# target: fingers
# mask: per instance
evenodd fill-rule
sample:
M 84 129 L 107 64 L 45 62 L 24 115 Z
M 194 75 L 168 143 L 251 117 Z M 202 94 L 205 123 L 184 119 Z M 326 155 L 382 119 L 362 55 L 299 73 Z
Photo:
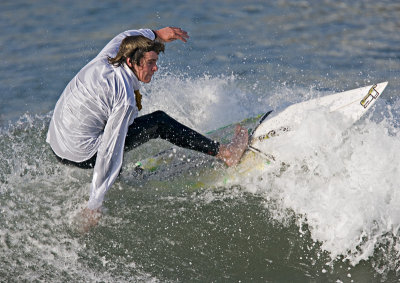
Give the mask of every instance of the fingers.
M 186 41 L 190 38 L 189 37 L 188 33 L 180 28 L 176 27 L 165 27 L 167 28 L 163 28 L 157 31 L 157 35 L 159 38 L 160 39 L 165 42 L 170 42 L 176 40 L 180 40 L 184 42 L 188 42 Z
M 176 37 L 176 39 L 178 39 L 184 42 L 188 42 L 186 41 L 190 38 L 189 37 L 188 33 L 180 28 L 179 28 L 173 27 L 175 28 L 171 28 L 174 30 Z

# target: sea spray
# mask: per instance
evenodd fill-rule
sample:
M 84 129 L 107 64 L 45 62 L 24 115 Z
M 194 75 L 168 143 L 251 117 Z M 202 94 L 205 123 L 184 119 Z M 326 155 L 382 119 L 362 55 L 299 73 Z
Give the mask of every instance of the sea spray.
M 134 177 L 126 182 L 119 178 L 106 197 L 103 219 L 90 238 L 81 238 L 74 228 L 74 219 L 87 201 L 92 171 L 65 166 L 57 162 L 45 140 L 50 114 L 43 117 L 26 115 L 18 122 L 1 131 L 2 160 L 1 167 L 1 223 L 4 228 L 0 235 L 2 254 L 1 261 L 6 267 L 5 273 L 10 275 L 12 269 L 22 274 L 18 279 L 37 278 L 78 278 L 91 281 L 100 271 L 103 278 L 120 278 L 122 282 L 134 278 L 168 278 L 177 262 L 169 264 L 164 261 L 165 268 L 142 268 L 143 262 L 149 262 L 153 267 L 159 258 L 188 256 L 192 265 L 181 265 L 179 270 L 187 276 L 198 274 L 207 269 L 201 265 L 205 258 L 219 258 L 222 265 L 215 264 L 218 269 L 232 275 L 237 268 L 229 265 L 228 257 L 234 256 L 237 263 L 246 264 L 245 250 L 259 251 L 260 263 L 249 261 L 268 278 L 274 278 L 274 267 L 288 275 L 288 279 L 310 273 L 315 278 L 341 279 L 341 272 L 356 279 L 360 261 L 368 261 L 379 275 L 397 271 L 399 250 L 398 239 L 399 220 L 396 205 L 399 201 L 396 186 L 399 174 L 397 164 L 398 132 L 395 121 L 376 114 L 364 117 L 360 122 L 344 131 L 340 131 L 347 123 L 334 115 L 326 115 L 324 111 L 314 111 L 305 116 L 307 122 L 300 125 L 296 132 L 276 144 L 287 148 L 283 156 L 285 164 L 271 165 L 269 170 L 250 179 L 243 179 L 234 185 L 222 185 L 216 189 L 202 186 L 193 192 L 154 172 L 153 177 L 158 183 L 137 182 Z M 226 103 L 244 117 L 252 117 L 252 107 L 235 108 L 235 104 L 247 93 L 240 88 L 240 82 L 234 77 L 216 77 L 184 78 L 176 76 L 167 93 L 173 98 L 165 98 L 164 105 L 154 104 L 161 92 L 151 90 L 146 98 L 154 110 L 160 107 L 182 121 L 189 115 L 184 110 L 194 103 L 193 113 L 212 106 L 216 116 L 231 113 L 225 110 Z M 298 93 L 284 85 L 273 90 L 273 98 L 250 94 L 256 101 L 261 100 L 255 111 L 267 108 L 280 98 L 283 105 L 326 94 L 301 88 Z M 190 170 L 198 168 L 193 162 L 212 164 L 212 159 L 204 159 L 179 149 L 176 156 L 178 166 L 181 158 Z M 193 114 L 187 122 L 197 129 L 215 129 L 214 122 Z M 137 161 L 133 157 L 157 154 L 151 143 L 148 151 L 145 146 L 127 154 L 124 162 Z M 192 95 L 182 102 L 184 107 L 175 107 L 180 98 L 173 95 L 183 89 L 193 89 Z M 127 275 L 115 268 L 119 264 L 135 267 L 133 271 Z M 220 96 L 227 98 L 204 103 L 203 97 Z M 295 269 L 301 266 L 310 266 L 304 274 L 298 274 Z M 386 113 L 397 109 L 388 110 L 383 103 L 377 105 L 381 112 Z M 158 83 L 168 85 L 172 81 L 161 76 Z M 234 116 L 229 116 L 223 123 L 236 123 Z M 189 252 L 177 249 L 177 244 L 187 247 Z M 39 265 L 46 266 L 43 272 L 35 270 Z M 150 240 L 157 234 L 163 235 L 154 242 Z M 220 251 L 220 258 L 208 246 Z M 28 266 L 31 272 L 24 272 L 24 266 Z M 217 173 L 223 174 L 223 168 L 219 167 Z M 126 174 L 131 168 L 125 163 Z M 137 257 L 137 249 L 144 257 Z M 101 271 L 105 265 L 110 271 Z M 204 243 L 209 238 L 215 242 Z M 160 151 L 169 145 L 163 144 Z
M 286 153 L 278 159 L 288 165 L 283 168 L 270 170 L 280 170 L 279 174 L 265 172 L 263 178 L 251 178 L 254 183 L 242 184 L 252 191 L 263 195 L 268 199 L 279 203 L 277 215 L 281 215 L 284 210 L 291 210 L 306 223 L 314 241 L 321 243 L 321 249 L 329 252 L 332 259 L 345 259 L 355 266 L 362 260 L 373 259 L 386 242 L 397 242 L 400 224 L 399 211 L 400 194 L 397 193 L 400 178 L 398 161 L 400 157 L 398 129 L 391 128 L 390 123 L 385 119 L 378 123 L 366 118 L 342 132 L 339 127 L 346 121 L 341 121 L 340 117 L 317 111 L 308 115 L 304 123 L 291 135 L 286 135 L 285 141 L 279 142 L 277 136 L 275 143 L 279 144 L 281 152 Z M 393 256 L 390 262 L 397 262 L 398 245 L 392 244 L 385 247 Z

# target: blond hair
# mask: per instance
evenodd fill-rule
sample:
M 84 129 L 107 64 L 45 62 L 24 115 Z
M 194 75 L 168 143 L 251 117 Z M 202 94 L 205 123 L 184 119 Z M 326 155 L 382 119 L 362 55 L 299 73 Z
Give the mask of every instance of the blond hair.
M 108 62 L 113 65 L 117 67 L 121 66 L 125 62 L 127 58 L 130 58 L 135 64 L 140 66 L 140 61 L 143 57 L 145 52 L 153 51 L 157 53 L 164 52 L 165 48 L 164 44 L 160 42 L 151 40 L 141 35 L 135 36 L 128 36 L 124 38 L 120 45 L 117 55 L 113 58 L 108 56 Z

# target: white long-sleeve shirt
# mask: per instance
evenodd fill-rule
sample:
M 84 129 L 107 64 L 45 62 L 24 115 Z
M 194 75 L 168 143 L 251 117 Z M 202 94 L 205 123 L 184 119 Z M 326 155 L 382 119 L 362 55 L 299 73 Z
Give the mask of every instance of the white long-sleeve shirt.
M 119 67 L 115 67 L 108 63 L 107 56 L 116 57 L 121 41 L 127 36 L 142 35 L 152 40 L 156 39 L 154 33 L 148 29 L 126 31 L 118 35 L 108 43 L 96 57 L 78 72 L 66 87 L 56 105 L 50 124 L 46 140 L 59 157 L 75 162 L 82 162 L 88 160 L 97 153 L 88 208 L 95 209 L 101 207 L 105 194 L 114 182 L 119 173 L 122 164 L 125 139 L 129 126 L 138 115 L 134 91 L 139 89 L 139 81 L 132 71 L 124 64 Z

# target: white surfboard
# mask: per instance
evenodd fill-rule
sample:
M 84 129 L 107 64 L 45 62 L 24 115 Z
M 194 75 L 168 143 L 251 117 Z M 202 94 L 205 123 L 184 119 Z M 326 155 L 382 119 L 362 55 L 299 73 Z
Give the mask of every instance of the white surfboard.
M 314 99 L 292 105 L 280 112 L 275 113 L 267 112 L 265 117 L 261 118 L 259 125 L 253 132 L 250 139 L 248 149 L 253 152 L 260 155 L 270 161 L 274 161 L 279 158 L 276 154 L 268 151 L 268 143 L 271 138 L 281 135 L 293 130 L 294 125 L 301 123 L 305 113 L 324 107 L 330 112 L 334 112 L 339 113 L 352 124 L 359 120 L 373 105 L 384 90 L 388 82 L 384 82 L 377 84 L 363 87 Z M 241 162 L 249 158 L 249 152 L 247 151 L 242 158 Z
M 141 180 L 145 182 L 179 182 L 180 185 L 191 188 L 218 186 L 224 184 L 233 183 L 237 180 L 255 171 L 263 171 L 274 161 L 277 165 L 281 158 L 281 142 L 291 142 L 290 134 L 296 132 L 296 126 L 302 123 L 307 114 L 316 111 L 322 112 L 327 111 L 342 115 L 341 117 L 348 120 L 347 125 L 351 125 L 360 119 L 373 105 L 386 87 L 387 82 L 377 84 L 314 99 L 292 105 L 280 111 L 269 111 L 259 118 L 251 118 L 244 121 L 258 121 L 256 128 L 250 135 L 248 148 L 243 155 L 238 166 L 224 170 L 215 170 L 213 158 L 203 160 L 204 155 L 198 154 L 188 157 L 188 151 L 172 148 L 138 162 L 134 169 L 135 174 L 128 173 L 126 177 L 129 182 L 137 182 Z M 230 138 L 234 125 L 230 125 L 209 133 L 215 133 L 220 137 L 227 134 Z M 132 172 L 129 168 L 126 172 Z M 191 162 L 186 161 L 190 158 Z

